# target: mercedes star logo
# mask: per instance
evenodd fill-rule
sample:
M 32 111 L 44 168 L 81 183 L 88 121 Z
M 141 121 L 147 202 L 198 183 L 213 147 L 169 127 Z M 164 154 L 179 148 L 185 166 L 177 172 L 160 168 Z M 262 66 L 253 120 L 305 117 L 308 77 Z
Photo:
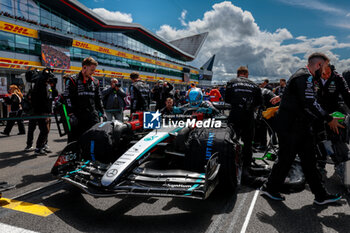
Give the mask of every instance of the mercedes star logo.
M 107 177 L 111 177 L 115 176 L 118 172 L 118 170 L 116 169 L 112 169 L 106 172 L 108 173 L 106 175 Z

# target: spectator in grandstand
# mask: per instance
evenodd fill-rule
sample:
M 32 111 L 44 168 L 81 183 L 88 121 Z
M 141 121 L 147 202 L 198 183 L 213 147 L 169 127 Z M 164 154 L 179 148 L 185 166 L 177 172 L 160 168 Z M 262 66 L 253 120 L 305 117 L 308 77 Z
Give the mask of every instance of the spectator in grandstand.
M 257 186 L 262 184 L 263 180 L 253 176 L 251 173 L 251 165 L 253 161 L 252 156 L 252 143 L 254 136 L 254 113 L 257 107 L 262 104 L 262 98 L 261 89 L 255 83 L 248 79 L 249 73 L 247 67 L 242 66 L 237 69 L 237 77 L 230 80 L 227 84 L 225 99 L 226 102 L 232 105 L 229 117 L 229 123 L 232 123 L 235 131 L 244 143 L 242 154 L 243 154 L 243 165 L 242 182 L 249 185 Z
M 68 143 L 79 139 L 80 136 L 94 125 L 100 121 L 100 116 L 104 116 L 106 118 L 103 107 L 101 99 L 100 86 L 98 79 L 92 77 L 98 64 L 92 57 L 88 57 L 83 60 L 82 65 L 82 70 L 76 75 L 72 77 L 67 79 L 66 84 L 64 95 L 67 103 L 68 111 L 70 117 L 72 128 L 71 132 L 68 135 Z
M 20 90 L 16 85 L 11 85 L 9 89 L 9 95 L 5 98 L 5 102 L 9 105 L 11 106 L 9 116 L 9 118 L 17 118 L 14 120 L 8 120 L 4 131 L 0 133 L 9 136 L 12 129 L 15 123 L 16 122 L 17 122 L 19 131 L 18 135 L 25 134 L 25 130 L 23 122 L 23 120 L 19 118 L 23 117 L 22 116 L 22 108 L 21 104 L 23 97 L 23 95 Z
M 173 108 L 174 102 L 172 97 L 168 97 L 166 100 L 165 105 L 165 107 L 161 109 L 161 114 L 164 115 L 169 115 L 173 114 Z
M 104 107 L 106 111 L 107 120 L 109 121 L 113 120 L 113 116 L 116 120 L 123 122 L 123 110 L 125 106 L 124 98 L 127 96 L 121 87 L 122 86 L 118 83 L 118 79 L 113 78 L 112 80 L 111 78 L 111 87 L 107 89 L 102 92 L 102 101 L 104 105 Z
M 262 194 L 273 200 L 283 201 L 285 199 L 280 193 L 281 189 L 297 153 L 300 158 L 303 170 L 307 182 L 312 192 L 315 196 L 314 203 L 320 205 L 331 203 L 341 199 L 341 195 L 330 195 L 325 188 L 321 180 L 321 176 L 316 166 L 316 160 L 314 139 L 310 125 L 317 120 L 326 121 L 332 130 L 336 132 L 341 125 L 338 123 L 338 119 L 332 117 L 321 107 L 316 99 L 315 86 L 315 80 L 320 81 L 322 72 L 329 62 L 329 58 L 325 55 L 321 53 L 314 53 L 309 56 L 307 67 L 299 69 L 296 73 L 292 75 L 287 84 L 279 109 L 277 121 L 277 132 L 279 140 L 279 146 L 278 159 L 273 167 L 267 183 L 261 189 Z
M 286 79 L 280 79 L 279 81 L 280 85 L 276 88 L 274 93 L 275 93 L 276 96 L 278 96 L 282 97 L 284 91 L 286 86 Z
M 219 91 L 217 86 L 214 86 L 210 92 L 209 94 L 210 98 L 210 101 L 213 102 L 217 102 L 222 101 L 222 97 L 220 92 Z
M 42 47 L 42 54 L 43 54 L 42 58 L 46 66 L 60 68 L 69 69 L 70 65 L 70 58 L 63 52 L 48 45 L 43 44 Z
M 130 112 L 133 113 L 137 111 L 147 111 L 149 110 L 150 102 L 150 90 L 149 85 L 140 79 L 139 74 L 138 72 L 133 72 L 130 74 L 130 78 L 132 82 L 132 83 L 129 88 L 129 92 L 131 97 L 131 101 Z

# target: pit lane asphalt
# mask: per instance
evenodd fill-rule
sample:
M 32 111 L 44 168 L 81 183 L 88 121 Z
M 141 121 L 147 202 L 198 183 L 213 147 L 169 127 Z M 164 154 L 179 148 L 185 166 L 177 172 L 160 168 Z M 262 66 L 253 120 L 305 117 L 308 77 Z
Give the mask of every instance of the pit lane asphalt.
M 186 199 L 129 197 L 123 198 L 102 198 L 96 199 L 80 192 L 77 188 L 63 183 L 56 183 L 55 179 L 51 176 L 50 171 L 57 157 L 57 152 L 63 149 L 66 144 L 65 137 L 60 138 L 56 127 L 53 123 L 49 138 L 49 144 L 54 153 L 44 156 L 36 156 L 31 152 L 23 151 L 27 135 L 18 135 L 17 127 L 14 128 L 10 137 L 0 137 L 0 181 L 5 181 L 16 184 L 17 188 L 3 193 L 3 197 L 43 205 L 61 209 L 47 217 L 42 217 L 0 207 L 0 232 L 4 224 L 39 232 L 209 232 L 242 232 L 242 227 L 246 224 L 246 232 L 349 232 L 350 226 L 350 220 L 349 195 L 337 204 L 321 207 L 312 204 L 313 196 L 308 188 L 300 193 L 286 195 L 286 202 L 277 202 L 268 200 L 257 194 L 256 202 L 252 202 L 256 194 L 256 190 L 243 186 L 234 194 L 216 192 L 204 201 Z M 339 181 L 333 174 L 333 165 L 327 165 L 328 175 L 327 185 L 331 191 L 343 191 Z M 35 141 L 38 134 L 38 129 L 35 133 Z M 247 216 L 250 209 L 252 214 Z M 0 127 L 1 132 L 5 127 Z

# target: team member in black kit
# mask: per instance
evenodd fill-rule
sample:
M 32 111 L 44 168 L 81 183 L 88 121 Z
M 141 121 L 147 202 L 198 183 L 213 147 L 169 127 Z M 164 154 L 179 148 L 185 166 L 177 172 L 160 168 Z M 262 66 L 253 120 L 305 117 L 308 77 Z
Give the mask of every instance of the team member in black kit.
M 131 104 L 130 109 L 132 114 L 133 113 L 137 111 L 147 111 L 149 110 L 150 100 L 150 90 L 149 85 L 144 82 L 140 79 L 139 74 L 138 72 L 131 72 L 130 76 L 132 83 L 130 87 L 129 88 L 129 92 L 131 96 Z
M 350 91 L 348 85 L 345 80 L 341 75 L 336 72 L 334 66 L 330 66 L 325 68 L 324 72 L 323 72 L 320 80 L 318 83 L 318 88 L 317 95 L 318 101 L 323 109 L 329 113 L 334 113 L 332 112 L 339 111 L 344 112 L 340 105 L 339 96 L 341 96 L 345 104 L 350 108 Z
M 336 119 L 331 116 L 325 111 L 322 108 L 316 100 L 315 81 L 319 79 L 325 66 L 328 66 L 329 60 L 323 53 L 314 53 L 309 56 L 307 67 L 299 69 L 288 81 L 279 109 L 277 116 L 277 132 L 279 139 L 279 147 L 278 160 L 274 165 L 267 183 L 262 188 L 262 194 L 274 200 L 284 200 L 284 198 L 279 192 L 286 177 L 297 154 L 299 155 L 304 174 L 312 192 L 315 196 L 315 203 L 320 205 L 338 201 L 341 197 L 340 195 L 329 195 L 322 183 L 319 172 L 316 166 L 316 158 L 314 148 L 314 143 L 311 126 L 315 120 L 325 120 L 333 131 L 337 131 L 337 128 L 341 126 Z
M 247 67 L 242 66 L 237 69 L 237 77 L 228 82 L 226 87 L 225 102 L 231 104 L 232 108 L 229 115 L 229 123 L 232 123 L 236 133 L 240 136 L 244 144 L 242 154 L 243 152 L 243 172 L 242 183 L 250 183 L 254 181 L 251 178 L 249 170 L 251 166 L 252 160 L 252 143 L 254 135 L 254 112 L 256 108 L 262 104 L 262 98 L 261 89 L 254 83 L 250 80 L 248 78 L 249 73 Z
M 99 85 L 99 81 L 92 76 L 98 64 L 92 57 L 88 57 L 83 60 L 82 65 L 82 69 L 78 75 L 72 77 L 67 79 L 65 89 L 64 96 L 66 100 L 71 121 L 72 129 L 68 137 L 68 143 L 79 139 L 80 136 L 87 130 L 100 121 L 99 114 L 104 115 L 104 111 L 102 106 L 101 95 Z
M 350 104 L 350 91 L 346 82 L 344 78 L 336 72 L 334 66 L 326 66 L 322 74 L 321 79 L 317 83 L 318 88 L 317 93 L 317 99 L 321 106 L 326 112 L 331 113 L 336 111 L 344 113 L 348 111 Z M 329 128 L 325 126 L 324 122 L 319 121 L 315 123 L 315 129 L 318 133 L 316 138 L 317 142 L 325 140 L 330 140 L 334 143 L 338 143 L 341 137 L 331 132 Z M 327 159 L 324 155 L 320 158 L 318 158 L 318 166 L 323 174 L 327 174 L 325 168 Z M 322 133 L 326 131 L 326 134 Z

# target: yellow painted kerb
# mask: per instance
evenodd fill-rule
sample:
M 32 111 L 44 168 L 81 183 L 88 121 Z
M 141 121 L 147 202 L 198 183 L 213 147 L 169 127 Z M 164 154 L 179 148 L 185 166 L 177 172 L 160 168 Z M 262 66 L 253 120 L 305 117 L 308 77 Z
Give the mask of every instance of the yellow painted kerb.
M 10 209 L 23 212 L 40 216 L 45 217 L 46 217 L 59 210 L 58 208 L 49 207 L 37 204 L 34 204 L 26 202 L 15 200 L 5 198 L 1 198 L 0 201 L 0 206 L 4 208 Z

